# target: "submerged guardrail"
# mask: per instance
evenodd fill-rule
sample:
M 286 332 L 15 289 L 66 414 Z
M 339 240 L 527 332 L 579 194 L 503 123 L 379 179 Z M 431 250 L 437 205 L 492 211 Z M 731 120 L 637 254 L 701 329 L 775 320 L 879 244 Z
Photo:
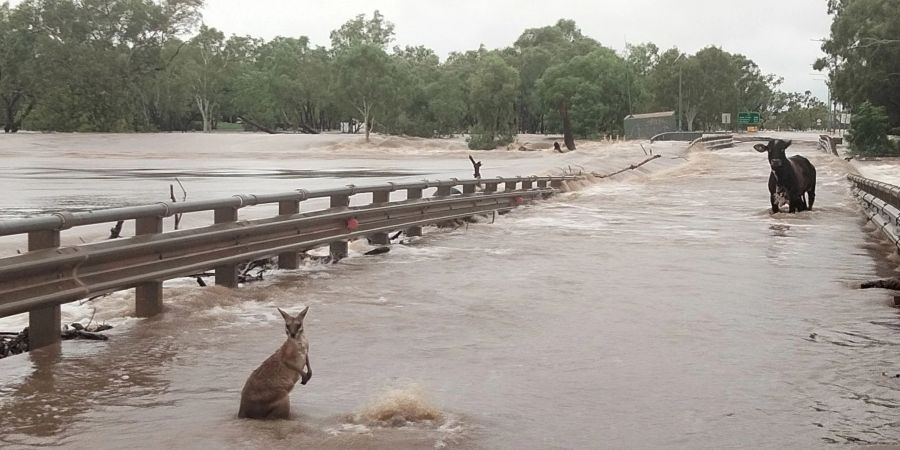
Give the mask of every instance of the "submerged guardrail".
M 389 244 L 388 232 L 405 229 L 410 236 L 421 236 L 421 226 L 496 211 L 506 211 L 557 192 L 564 182 L 581 179 L 577 175 L 428 181 L 345 187 L 336 189 L 304 190 L 262 195 L 241 195 L 220 199 L 179 203 L 162 202 L 157 204 L 72 213 L 65 212 L 39 217 L 0 221 L 0 236 L 28 234 L 28 253 L 0 259 L 0 318 L 29 311 L 29 338 L 32 349 L 60 340 L 60 305 L 93 296 L 134 288 L 137 317 L 153 316 L 162 310 L 162 283 L 166 280 L 214 268 L 216 284 L 238 287 L 238 264 L 277 255 L 279 268 L 296 269 L 299 265 L 299 252 L 328 244 L 334 260 L 346 257 L 350 238 L 368 237 L 376 244 Z M 75 227 L 135 219 L 136 236 L 81 245 L 60 247 L 60 231 Z M 179 213 L 213 212 L 214 225 L 163 233 L 163 219 Z M 238 221 L 238 212 L 242 207 L 278 203 L 279 215 L 270 218 Z M 300 213 L 300 202 L 314 198 L 330 198 L 330 209 Z M 350 207 L 350 196 L 371 193 L 371 204 Z M 391 202 L 390 193 L 406 190 L 406 200 Z M 436 188 L 435 196 L 422 199 L 423 189 Z M 456 186 L 463 187 L 462 193 L 453 193 Z M 483 186 L 482 192 L 476 192 L 476 186 Z
M 688 131 L 676 131 L 674 132 L 665 132 L 657 134 L 649 139 L 651 143 L 659 141 L 679 141 L 690 142 L 703 136 L 702 132 Z
M 732 134 L 721 134 L 715 135 L 703 136 L 693 140 L 688 147 L 690 148 L 697 144 L 702 144 L 707 150 L 716 150 L 724 148 L 729 148 L 734 146 L 734 139 Z
M 854 185 L 854 194 L 858 199 L 863 207 L 865 214 L 900 251 L 900 187 L 886 183 L 851 174 L 847 177 Z
M 833 154 L 835 156 L 840 156 L 837 150 L 838 138 L 835 138 L 829 135 L 824 135 L 820 135 L 817 146 L 821 149 L 827 153 Z

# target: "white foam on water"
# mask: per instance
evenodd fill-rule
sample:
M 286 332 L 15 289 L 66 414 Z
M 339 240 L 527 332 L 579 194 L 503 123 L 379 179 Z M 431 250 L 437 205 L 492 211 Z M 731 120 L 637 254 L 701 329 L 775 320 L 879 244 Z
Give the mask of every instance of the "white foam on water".
M 422 386 L 414 383 L 405 386 L 388 388 L 381 392 L 352 416 L 352 422 L 372 426 L 395 428 L 416 424 L 424 424 L 429 426 L 443 424 L 445 415 L 433 402 Z
M 864 176 L 887 183 L 900 186 L 900 159 L 898 159 L 889 164 L 867 165 L 859 164 L 857 165 Z

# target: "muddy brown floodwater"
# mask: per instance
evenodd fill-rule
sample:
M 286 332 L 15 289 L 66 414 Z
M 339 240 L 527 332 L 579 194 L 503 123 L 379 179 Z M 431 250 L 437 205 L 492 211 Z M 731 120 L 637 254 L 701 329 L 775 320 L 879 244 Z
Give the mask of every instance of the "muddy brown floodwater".
M 854 289 L 858 281 L 892 273 L 887 249 L 866 225 L 844 179 L 849 165 L 797 142 L 790 150 L 807 155 L 819 169 L 816 210 L 797 214 L 768 214 L 767 161 L 747 144 L 715 152 L 660 147 L 666 155 L 656 168 L 587 186 L 486 222 L 454 230 L 427 229 L 427 235 L 375 257 L 355 256 L 331 266 L 309 265 L 233 291 L 176 280 L 165 285 L 166 313 L 147 321 L 127 317 L 130 299 L 126 293 L 98 301 L 104 319 L 117 324 L 108 342 L 66 342 L 61 355 L 34 354 L 0 360 L 0 441 L 5 447 L 126 448 L 489 448 L 529 449 L 584 448 L 816 448 L 832 443 L 899 443 L 900 369 L 896 360 L 900 319 L 885 292 Z M 314 376 L 306 386 L 297 386 L 290 398 L 295 417 L 289 421 L 259 422 L 236 419 L 240 388 L 251 371 L 283 342 L 282 320 L 275 309 L 297 310 L 310 304 L 306 325 Z M 510 172 L 577 162 L 606 169 L 643 159 L 639 147 L 588 147 L 581 156 L 543 156 L 504 160 Z M 469 168 L 454 166 L 462 151 L 431 160 L 415 157 L 415 170 L 428 176 L 465 176 Z M 403 167 L 395 154 L 372 166 Z M 319 164 L 336 170 L 351 164 L 322 159 Z M 90 306 L 72 307 L 67 314 L 83 314 Z

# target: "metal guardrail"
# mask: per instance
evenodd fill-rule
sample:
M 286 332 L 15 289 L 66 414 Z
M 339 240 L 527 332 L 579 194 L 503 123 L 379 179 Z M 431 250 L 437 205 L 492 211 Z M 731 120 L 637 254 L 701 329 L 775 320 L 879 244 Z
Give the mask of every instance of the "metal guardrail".
M 677 131 L 675 132 L 666 132 L 658 134 L 650 138 L 651 143 L 658 141 L 679 141 L 690 142 L 702 136 L 702 132 L 684 131 Z
M 689 146 L 690 149 L 697 144 L 702 144 L 707 150 L 716 150 L 724 148 L 729 148 L 734 146 L 734 139 L 732 134 L 723 134 L 721 135 L 713 135 L 703 136 L 692 141 Z
M 854 185 L 854 192 L 863 207 L 865 214 L 900 251 L 900 187 L 859 176 L 851 174 L 847 177 Z
M 817 144 L 818 148 L 822 150 L 835 156 L 840 156 L 837 150 L 837 142 L 832 136 L 828 135 L 820 135 L 820 137 Z
M 428 181 L 361 186 L 311 191 L 301 190 L 277 194 L 236 196 L 216 200 L 158 204 L 72 213 L 65 212 L 41 217 L 0 221 L 0 236 L 28 234 L 29 251 L 24 254 L 0 259 L 0 317 L 30 312 L 29 338 L 33 349 L 57 341 L 60 329 L 60 304 L 135 287 L 136 315 L 142 317 L 155 315 L 162 310 L 162 281 L 215 268 L 216 284 L 237 288 L 237 268 L 239 263 L 278 255 L 279 267 L 289 269 L 298 268 L 298 252 L 327 244 L 336 260 L 347 255 L 347 240 L 368 236 L 376 243 L 388 244 L 388 231 L 405 229 L 410 236 L 421 235 L 421 226 L 484 213 L 509 210 L 530 200 L 539 199 L 558 191 L 564 182 L 580 179 L 576 176 L 557 176 Z M 60 231 L 73 227 L 135 219 L 136 236 L 68 247 L 60 247 Z M 214 211 L 215 225 L 163 233 L 162 220 L 176 213 Z M 271 203 L 279 204 L 279 215 L 266 219 L 238 221 L 237 213 L 240 208 Z M 300 214 L 300 203 L 308 198 L 331 198 L 331 208 Z M 350 197 L 357 194 L 372 194 L 372 204 L 350 207 Z M 406 189 L 407 200 L 390 202 L 390 192 Z M 423 200 L 422 191 L 428 188 L 437 188 L 435 196 Z M 454 186 L 462 186 L 463 194 L 452 194 Z M 483 185 L 483 192 L 476 193 L 476 185 Z

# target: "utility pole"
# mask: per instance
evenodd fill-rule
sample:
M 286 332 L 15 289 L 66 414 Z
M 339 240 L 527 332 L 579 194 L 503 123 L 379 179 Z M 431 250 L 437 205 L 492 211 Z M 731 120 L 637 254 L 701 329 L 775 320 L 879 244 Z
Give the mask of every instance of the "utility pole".
M 679 64 L 679 89 L 678 112 L 678 131 L 683 131 L 682 122 L 683 111 L 682 98 L 682 64 Z M 684 54 L 680 54 L 673 62 L 673 64 L 678 62 L 682 58 Z
M 682 99 L 682 70 L 680 65 L 679 67 L 679 108 L 678 106 L 679 112 L 679 116 L 678 125 L 679 131 L 683 131 L 682 124 L 682 116 L 683 112 Z

